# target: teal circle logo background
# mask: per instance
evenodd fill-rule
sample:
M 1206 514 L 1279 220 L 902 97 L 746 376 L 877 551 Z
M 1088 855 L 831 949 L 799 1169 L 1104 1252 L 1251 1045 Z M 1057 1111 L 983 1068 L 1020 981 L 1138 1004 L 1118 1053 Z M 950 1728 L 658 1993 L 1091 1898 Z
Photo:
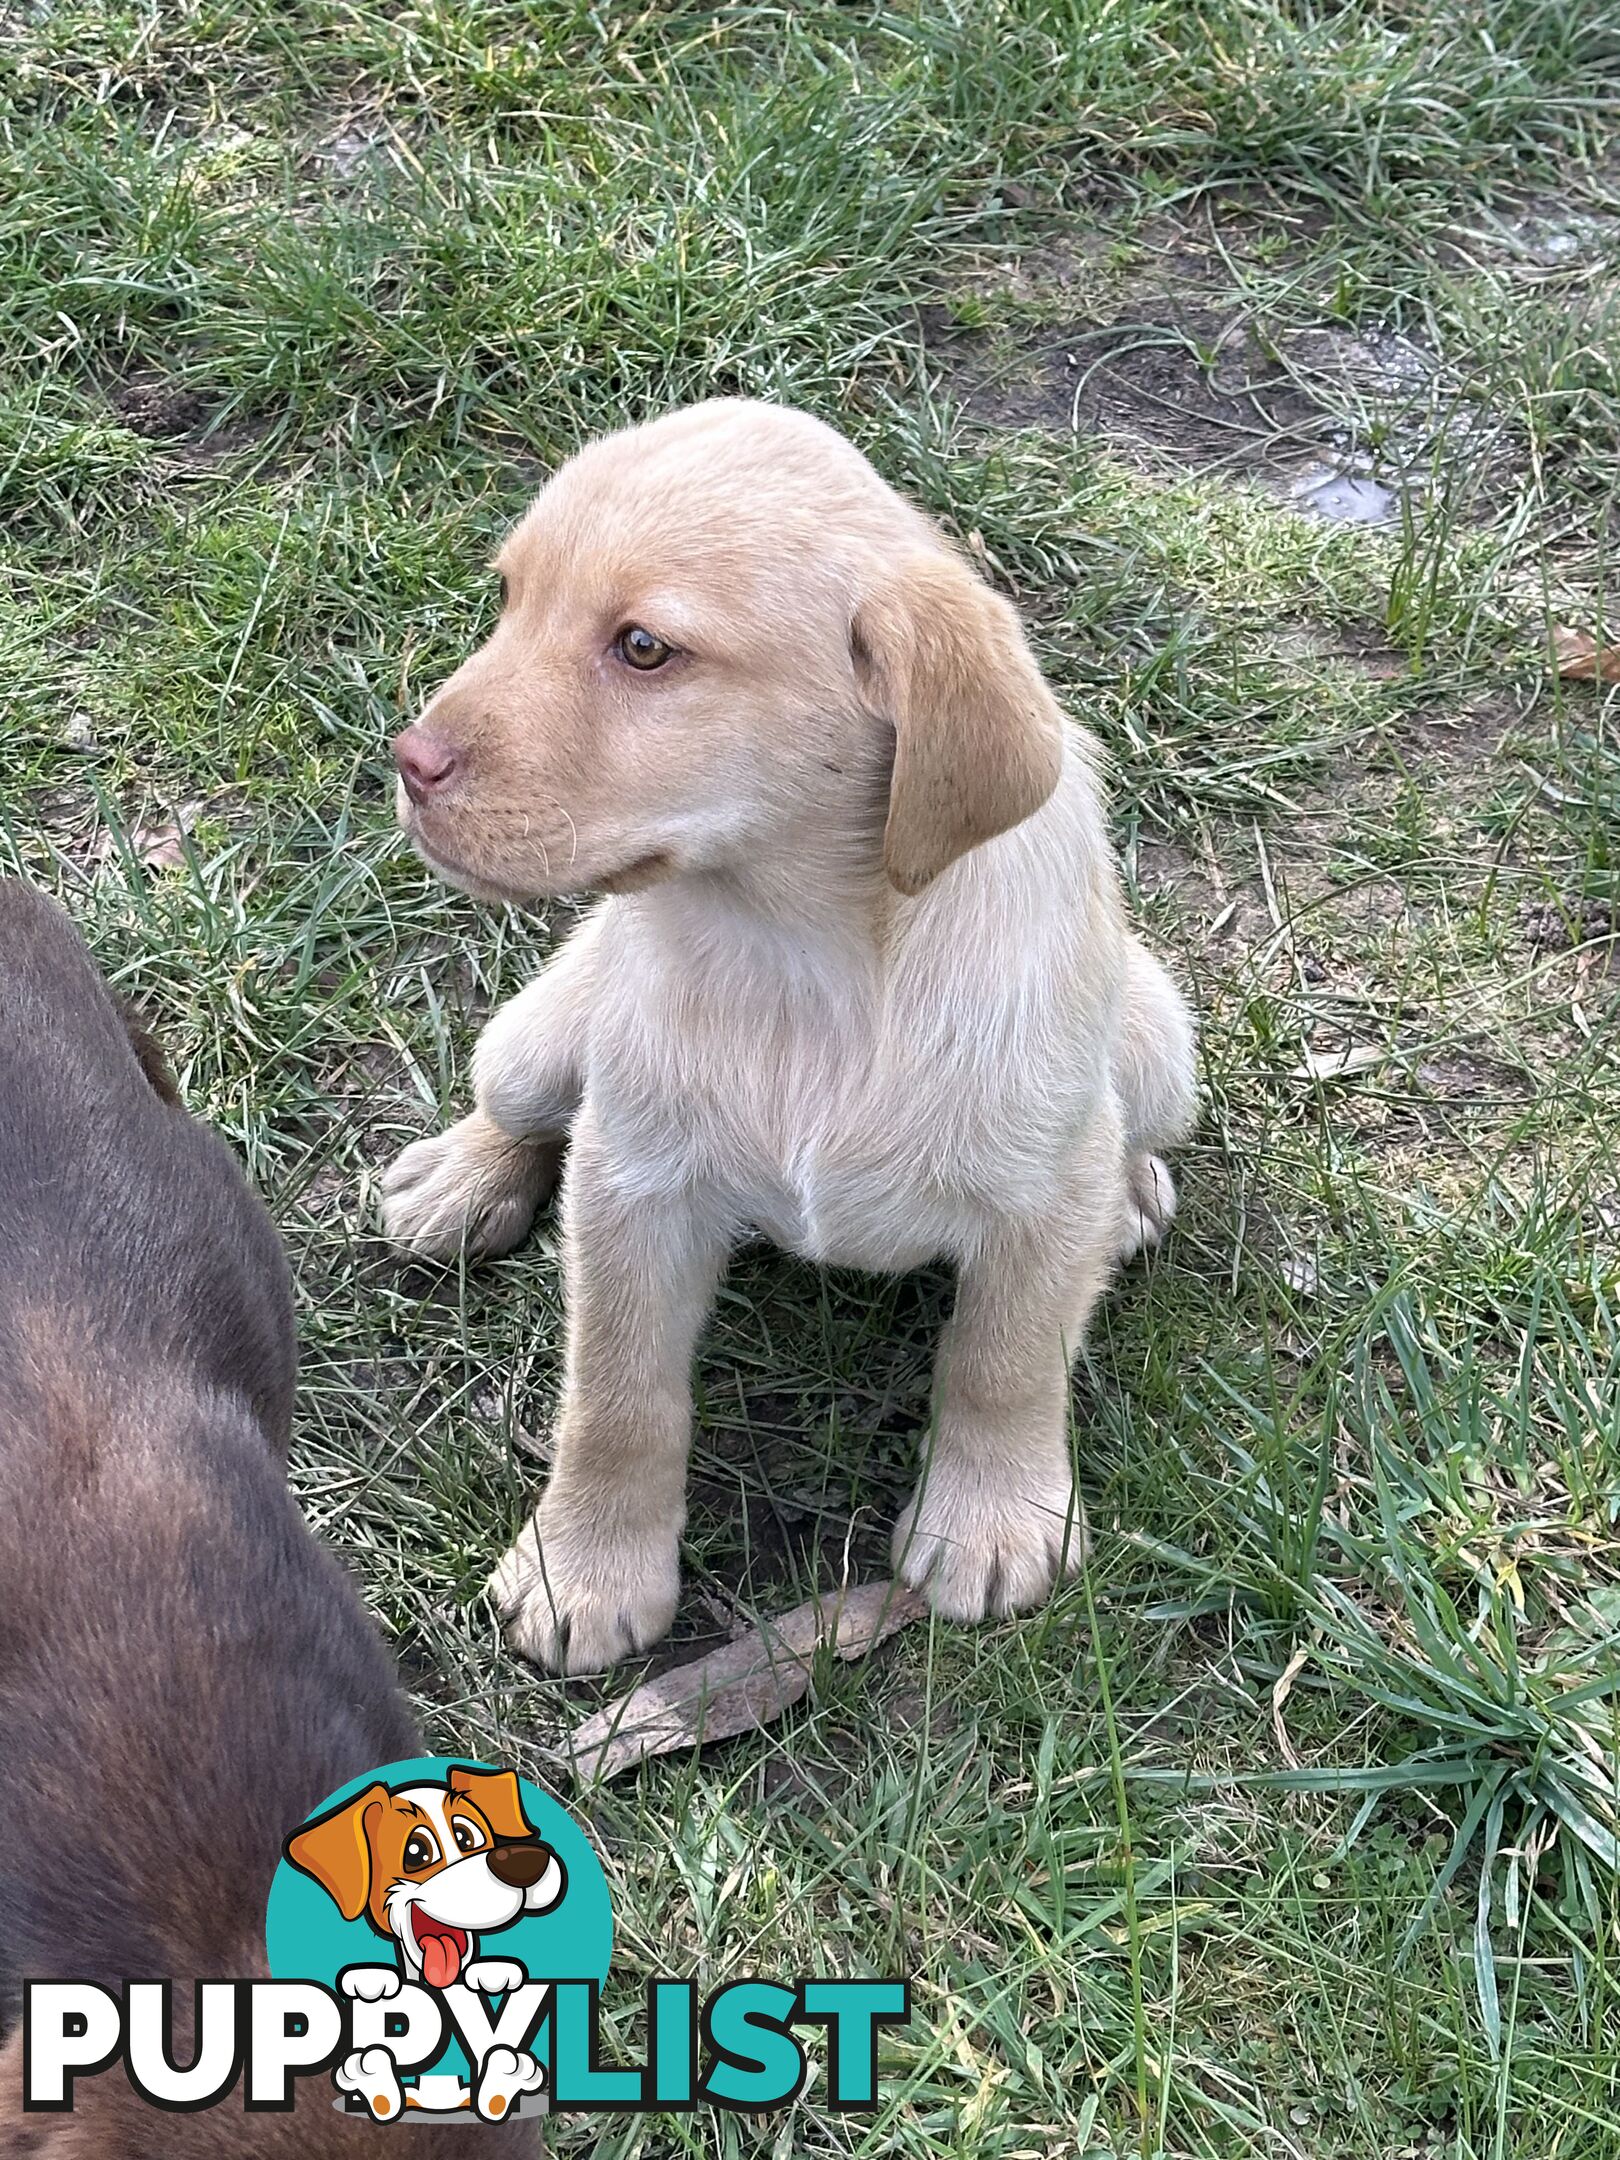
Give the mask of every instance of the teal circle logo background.
M 521 1960 L 531 1981 L 589 1980 L 601 1984 L 609 1967 L 612 1944 L 612 1910 L 602 1865 L 586 1833 L 559 1803 L 525 1777 L 519 1783 L 525 1816 L 544 1843 L 558 1854 L 566 1874 L 565 1894 L 549 1912 L 523 1915 L 511 1925 L 479 1937 L 480 1954 Z M 272 1880 L 266 1918 L 266 1949 L 272 1978 L 307 1979 L 335 1988 L 341 1970 L 352 1965 L 398 1965 L 393 1939 L 377 1934 L 364 1917 L 347 1922 L 326 1889 L 283 1857 Z M 450 1768 L 498 1768 L 466 1757 L 420 1757 L 381 1766 L 334 1789 L 304 1820 L 316 1819 L 375 1782 L 393 1788 L 444 1783 Z M 287 1837 L 303 1826 L 289 1824 Z

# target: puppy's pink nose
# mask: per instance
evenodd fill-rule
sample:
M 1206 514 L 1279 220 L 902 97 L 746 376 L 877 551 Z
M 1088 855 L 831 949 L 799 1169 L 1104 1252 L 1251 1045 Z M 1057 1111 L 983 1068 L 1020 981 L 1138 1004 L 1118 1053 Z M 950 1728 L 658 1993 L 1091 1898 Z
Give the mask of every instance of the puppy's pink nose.
M 458 759 L 454 749 L 419 723 L 406 729 L 394 740 L 393 753 L 397 767 L 407 792 L 413 801 L 420 803 L 448 781 L 457 768 Z

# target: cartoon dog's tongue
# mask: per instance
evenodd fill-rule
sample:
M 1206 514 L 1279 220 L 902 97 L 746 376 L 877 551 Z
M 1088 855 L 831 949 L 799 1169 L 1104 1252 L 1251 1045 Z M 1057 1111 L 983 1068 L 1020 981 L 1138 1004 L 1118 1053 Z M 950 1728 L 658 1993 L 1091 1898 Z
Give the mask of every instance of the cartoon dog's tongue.
M 415 1906 L 411 1913 L 412 1928 L 422 1953 L 424 1982 L 438 1990 L 452 1985 L 458 1977 L 468 1946 L 468 1938 L 465 1931 L 431 1917 Z

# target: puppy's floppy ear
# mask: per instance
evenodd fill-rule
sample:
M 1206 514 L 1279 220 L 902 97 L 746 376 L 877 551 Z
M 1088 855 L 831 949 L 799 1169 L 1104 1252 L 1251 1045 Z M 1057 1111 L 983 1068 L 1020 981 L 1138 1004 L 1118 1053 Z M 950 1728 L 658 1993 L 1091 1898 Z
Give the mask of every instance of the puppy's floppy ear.
M 328 1892 L 346 1920 L 355 1920 L 365 1911 L 370 1894 L 372 1875 L 370 1827 L 391 1796 L 383 1785 L 375 1783 L 327 1815 L 307 1825 L 289 1838 L 284 1849 L 287 1860 L 317 1881 Z
M 894 564 L 857 607 L 850 635 L 856 675 L 864 700 L 895 727 L 895 753 L 884 842 L 884 866 L 890 882 L 902 893 L 915 895 L 962 853 L 1020 823 L 1042 806 L 1057 785 L 1064 733 L 1057 704 L 1033 661 L 1015 611 L 944 549 L 916 552 Z
M 518 1777 L 511 1771 L 487 1772 L 456 1766 L 447 1773 L 450 1792 L 468 1797 L 479 1810 L 497 1840 L 522 1840 L 534 1837 L 537 1833 L 524 1815 Z

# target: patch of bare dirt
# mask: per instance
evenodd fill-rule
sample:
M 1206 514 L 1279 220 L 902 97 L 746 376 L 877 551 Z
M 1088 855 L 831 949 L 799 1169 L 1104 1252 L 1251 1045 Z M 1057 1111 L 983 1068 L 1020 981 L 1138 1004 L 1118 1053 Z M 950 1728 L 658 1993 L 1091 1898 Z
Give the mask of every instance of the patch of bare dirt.
M 1230 260 L 1191 234 L 1159 235 L 1145 271 L 1112 276 L 1093 250 L 1025 255 L 987 272 L 976 293 L 1047 318 L 979 328 L 975 308 L 925 307 L 920 317 L 924 340 L 950 390 L 978 424 L 991 429 L 1028 428 L 1101 439 L 1156 466 L 1228 472 L 1261 481 L 1308 511 L 1336 523 L 1381 525 L 1399 517 L 1402 494 L 1485 489 L 1514 450 L 1508 430 L 1433 351 L 1394 330 L 1266 320 L 1235 285 Z
M 349 183 L 361 187 L 387 165 L 404 174 L 417 166 L 413 146 L 418 130 L 378 99 L 366 97 L 361 86 L 355 85 L 346 98 L 314 107 L 298 134 L 299 167 L 309 180 L 329 187 Z
M 1101 438 L 1154 459 L 1261 478 L 1331 522 L 1377 524 L 1398 516 L 1400 492 L 1430 487 L 1437 466 L 1466 451 L 1477 463 L 1489 420 L 1453 394 L 1436 359 L 1404 338 L 1328 327 L 1271 332 L 1239 311 L 1173 303 L 1101 324 L 1079 320 L 1031 328 L 1011 341 L 964 328 L 935 313 L 923 327 L 948 383 L 973 419 L 991 428 L 1035 428 Z
M 219 419 L 217 408 L 197 391 L 155 370 L 139 370 L 112 383 L 107 390 L 108 403 L 123 427 L 165 449 L 167 469 L 183 476 L 187 469 L 205 470 L 216 461 L 263 440 L 270 427 L 264 419 Z
M 1143 447 L 1172 451 L 1206 466 L 1264 458 L 1266 445 L 1291 428 L 1308 425 L 1312 408 L 1296 392 L 1253 372 L 1217 316 L 1196 310 L 1154 321 L 1127 319 L 1100 326 L 1078 321 L 1032 331 L 1007 355 L 951 347 L 952 373 L 971 417 L 998 428 L 1032 427 L 1126 438 Z
M 137 373 L 112 386 L 108 399 L 124 427 L 150 440 L 189 438 L 204 426 L 209 416 L 205 402 L 193 392 L 157 373 Z
M 1580 200 L 1544 193 L 1530 194 L 1480 209 L 1466 225 L 1458 224 L 1448 236 L 1449 247 L 1466 261 L 1493 260 L 1520 269 L 1538 283 L 1547 277 L 1577 273 L 1620 257 L 1620 216 L 1610 203 L 1595 198 Z
M 1350 670 L 1373 682 L 1396 681 L 1408 672 L 1408 659 L 1373 631 L 1363 626 L 1296 622 L 1282 625 L 1276 635 L 1278 646 L 1285 658 L 1301 662 L 1327 662 Z
M 735 1541 L 744 1557 L 739 1579 L 716 1587 L 723 1598 L 733 1594 L 745 1604 L 767 1611 L 797 1584 L 863 1580 L 881 1574 L 887 1565 L 888 1523 L 873 1507 L 856 1508 L 846 1464 L 852 1466 L 878 1453 L 879 1421 L 871 1405 L 845 1406 L 857 1414 L 842 1419 L 837 1462 L 824 1460 L 825 1436 L 818 1430 L 806 1431 L 803 1399 L 765 1390 L 747 1393 L 744 1422 L 711 1417 L 692 1466 L 692 1494 L 697 1504 L 734 1524 L 740 1507 L 743 1534 Z M 920 1403 L 910 1424 L 913 1434 L 924 1427 L 927 1406 Z
M 1539 952 L 1561 952 L 1582 949 L 1595 944 L 1613 946 L 1620 937 L 1620 905 L 1610 901 L 1572 899 L 1568 901 L 1525 903 L 1521 908 L 1520 917 L 1528 943 Z
M 1419 1062 L 1415 1074 L 1416 1081 L 1435 1098 L 1447 1101 L 1491 1100 L 1496 1101 L 1524 1099 L 1531 1091 L 1531 1082 L 1523 1069 L 1487 1056 L 1454 1051 Z
M 1136 890 L 1149 898 L 1168 893 L 1174 895 L 1185 905 L 1198 899 L 1213 900 L 1214 888 L 1206 872 L 1180 842 L 1159 836 L 1140 835 L 1135 842 L 1130 865 Z
M 1452 782 L 1483 771 L 1496 758 L 1510 729 L 1517 725 L 1522 717 L 1511 699 L 1494 697 L 1405 717 L 1398 738 L 1432 762 Z

